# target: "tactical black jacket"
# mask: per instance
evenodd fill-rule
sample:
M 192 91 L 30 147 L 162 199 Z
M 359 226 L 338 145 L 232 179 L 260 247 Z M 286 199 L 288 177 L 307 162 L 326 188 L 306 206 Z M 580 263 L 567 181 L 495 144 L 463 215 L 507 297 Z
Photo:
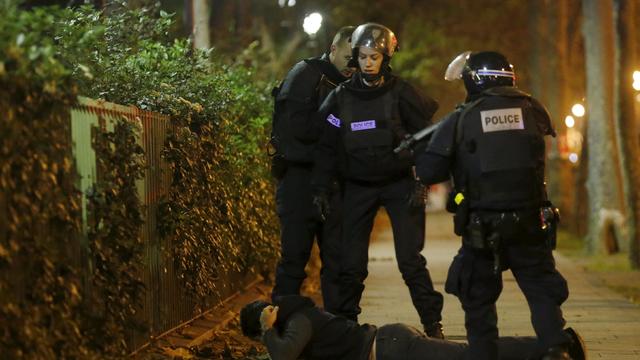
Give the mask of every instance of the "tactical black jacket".
M 546 198 L 544 183 L 545 155 L 544 135 L 555 135 L 548 112 L 540 103 L 529 95 L 513 87 L 494 87 L 483 92 L 476 97 L 469 100 L 453 112 L 445 116 L 425 152 L 418 155 L 416 162 L 416 174 L 426 185 L 445 181 L 452 175 L 457 192 L 462 192 L 469 203 L 471 209 L 510 210 L 538 207 Z
M 327 53 L 321 57 L 303 60 L 296 64 L 289 72 L 281 84 L 274 91 L 274 114 L 272 136 L 272 142 L 278 155 L 282 155 L 286 161 L 297 163 L 311 163 L 313 159 L 313 151 L 321 130 L 321 124 L 315 116 L 318 108 L 328 94 L 332 90 L 340 83 L 347 80 L 330 62 Z
M 289 295 L 276 298 L 274 304 L 279 307 L 276 323 L 273 328 L 265 332 L 263 339 L 273 359 L 291 360 L 301 358 L 309 360 L 365 360 L 369 358 L 369 354 L 376 334 L 376 327 L 368 324 L 358 325 L 357 323 L 340 316 L 335 316 L 316 307 L 311 299 L 297 295 Z
M 347 179 L 374 183 L 383 182 L 409 174 L 414 162 L 412 154 L 407 152 L 394 155 L 393 150 L 406 135 L 414 133 L 429 125 L 438 105 L 436 101 L 428 97 L 421 96 L 416 89 L 401 79 L 390 74 L 386 76 L 383 85 L 371 88 L 363 84 L 360 73 L 356 73 L 349 81 L 343 83 L 331 92 L 318 111 L 318 115 L 324 124 L 322 135 L 317 147 L 313 184 L 315 188 L 327 188 L 332 172 L 336 169 L 341 176 Z

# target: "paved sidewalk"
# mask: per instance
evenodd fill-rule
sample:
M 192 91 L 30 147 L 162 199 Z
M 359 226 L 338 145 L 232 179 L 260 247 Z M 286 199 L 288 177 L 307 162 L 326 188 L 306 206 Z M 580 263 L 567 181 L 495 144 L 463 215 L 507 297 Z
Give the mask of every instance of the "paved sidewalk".
M 570 296 L 563 308 L 568 325 L 578 330 L 586 340 L 589 359 L 640 360 L 640 308 L 607 288 L 569 260 L 556 253 L 557 266 L 569 283 Z M 408 291 L 397 268 L 393 247 L 390 224 L 386 215 L 377 217 L 370 248 L 369 276 L 361 305 L 363 312 L 359 321 L 380 325 L 387 323 L 402 322 L 421 328 L 417 314 L 411 303 Z M 447 338 L 451 340 L 465 340 L 463 312 L 456 297 L 444 293 L 444 283 L 449 265 L 459 246 L 459 239 L 452 234 L 452 220 L 447 213 L 429 213 L 427 217 L 427 239 L 424 253 L 436 289 L 444 294 L 443 322 Z M 510 272 L 504 272 L 504 289 L 498 303 L 500 335 L 534 335 L 531 325 L 526 301 Z

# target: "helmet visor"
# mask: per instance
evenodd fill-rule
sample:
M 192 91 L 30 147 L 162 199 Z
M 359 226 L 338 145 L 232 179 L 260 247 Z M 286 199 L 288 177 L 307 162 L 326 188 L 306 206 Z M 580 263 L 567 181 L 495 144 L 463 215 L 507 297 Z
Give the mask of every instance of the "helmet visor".
M 444 78 L 448 81 L 453 81 L 461 78 L 468 58 L 472 51 L 465 51 L 457 56 L 448 66 L 446 70 Z

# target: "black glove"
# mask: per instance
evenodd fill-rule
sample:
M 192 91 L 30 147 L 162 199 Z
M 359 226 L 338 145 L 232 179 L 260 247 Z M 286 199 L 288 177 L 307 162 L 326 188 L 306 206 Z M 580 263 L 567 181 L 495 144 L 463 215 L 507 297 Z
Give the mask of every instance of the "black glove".
M 321 221 L 325 222 L 331 211 L 329 197 L 327 191 L 322 190 L 320 191 L 316 191 L 313 196 L 313 205 L 314 205 L 317 217 Z
M 423 208 L 426 206 L 428 195 L 428 187 L 420 182 L 421 181 L 417 180 L 415 182 L 413 191 L 409 195 L 408 202 L 410 207 L 419 208 Z
M 284 157 L 280 154 L 274 154 L 271 159 L 271 173 L 274 178 L 279 181 L 283 178 L 288 166 L 287 162 Z

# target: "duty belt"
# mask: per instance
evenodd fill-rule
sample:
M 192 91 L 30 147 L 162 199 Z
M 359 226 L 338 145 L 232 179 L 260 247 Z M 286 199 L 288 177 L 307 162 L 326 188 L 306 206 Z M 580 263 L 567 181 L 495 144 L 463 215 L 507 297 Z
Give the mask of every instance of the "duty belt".
M 540 209 L 534 210 L 513 211 L 503 212 L 491 211 L 471 212 L 470 214 L 465 236 L 463 236 L 463 244 L 469 248 L 481 250 L 491 250 L 494 257 L 494 273 L 497 274 L 500 270 L 500 253 L 502 248 L 506 245 L 540 245 L 544 240 L 543 233 L 538 231 L 542 231 L 540 216 Z

